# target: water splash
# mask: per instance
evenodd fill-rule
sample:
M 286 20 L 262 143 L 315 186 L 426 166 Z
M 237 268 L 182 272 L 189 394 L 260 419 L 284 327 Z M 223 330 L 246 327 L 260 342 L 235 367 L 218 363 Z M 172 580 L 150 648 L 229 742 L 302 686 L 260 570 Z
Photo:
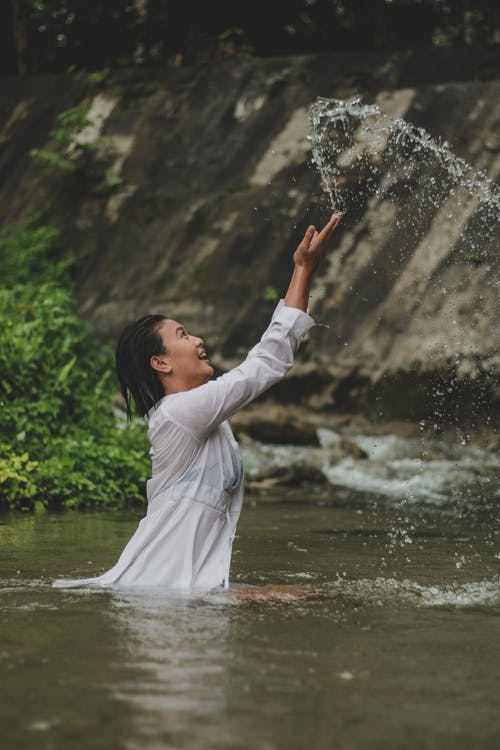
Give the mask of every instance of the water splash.
M 499 504 L 498 481 L 500 469 L 500 458 L 490 451 L 475 445 L 465 445 L 459 440 L 438 440 L 401 437 L 394 435 L 350 435 L 349 442 L 362 451 L 359 457 L 342 451 L 342 434 L 321 427 L 318 431 L 320 447 L 307 447 L 261 444 L 245 436 L 241 437 L 241 447 L 247 469 L 247 477 L 255 482 L 277 475 L 291 465 L 303 471 L 304 476 L 314 476 L 317 471 L 335 488 L 346 488 L 370 503 L 374 497 L 384 499 L 388 506 L 398 507 L 403 500 L 410 507 L 426 506 L 438 509 L 487 507 Z
M 426 585 L 407 579 L 384 578 L 380 577 L 375 579 L 347 580 L 340 578 L 335 582 L 323 585 L 325 592 L 351 599 L 364 606 L 385 606 L 389 604 L 412 605 L 419 607 L 447 607 L 451 608 L 486 607 L 497 607 L 500 603 L 500 579 L 496 577 L 492 579 L 462 583 L 454 583 Z
M 450 238 L 465 260 L 474 263 L 480 262 L 491 255 L 498 234 L 500 210 L 500 189 L 485 172 L 478 172 L 463 159 L 453 154 L 447 142 L 431 137 L 425 130 L 403 120 L 383 113 L 377 105 L 362 104 L 359 98 L 348 101 L 318 98 L 310 110 L 310 135 L 313 157 L 333 209 L 351 213 L 355 221 L 369 201 L 389 201 L 399 209 L 394 219 L 397 228 L 409 230 L 418 236 L 427 228 L 428 218 L 441 209 L 440 219 L 448 220 L 461 230 Z
M 500 190 L 485 172 L 476 172 L 472 166 L 451 151 L 448 143 L 432 137 L 422 128 L 417 127 L 401 118 L 383 113 L 377 105 L 364 105 L 359 98 L 348 101 L 318 98 L 311 108 L 310 117 L 313 159 L 320 172 L 325 187 L 331 198 L 333 209 L 347 209 L 342 186 L 346 183 L 342 176 L 352 168 L 365 170 L 369 187 L 376 191 L 380 188 L 377 179 L 382 173 L 383 163 L 397 162 L 404 176 L 410 177 L 410 170 L 415 167 L 412 160 L 417 158 L 420 164 L 432 157 L 434 165 L 446 171 L 449 179 L 448 187 L 459 184 L 470 192 L 476 201 L 486 203 L 492 208 L 500 209 Z

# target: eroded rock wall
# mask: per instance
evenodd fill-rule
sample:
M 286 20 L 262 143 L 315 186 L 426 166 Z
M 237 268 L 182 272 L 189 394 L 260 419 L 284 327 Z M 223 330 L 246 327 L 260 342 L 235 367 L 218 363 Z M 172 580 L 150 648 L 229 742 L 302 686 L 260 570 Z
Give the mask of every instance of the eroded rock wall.
M 310 159 L 308 109 L 317 96 L 347 98 L 357 94 L 449 141 L 455 152 L 497 180 L 500 167 L 500 79 L 498 57 L 485 51 L 431 51 L 414 55 L 277 59 L 227 62 L 209 68 L 132 71 L 110 76 L 96 89 L 85 76 L 50 77 L 0 82 L 2 138 L 0 157 L 0 205 L 4 219 L 16 222 L 40 208 L 65 228 L 66 242 L 82 256 L 77 282 L 81 312 L 104 338 L 113 338 L 127 320 L 150 311 L 164 311 L 204 337 L 214 360 L 224 369 L 238 362 L 265 326 L 273 307 L 268 286 L 282 293 L 289 277 L 292 252 L 308 224 L 323 222 L 331 210 Z M 362 410 L 377 418 L 396 417 L 483 421 L 493 416 L 498 402 L 498 288 L 493 282 L 499 264 L 492 251 L 487 262 L 471 263 L 455 252 L 457 237 L 441 206 L 425 217 L 426 234 L 413 244 L 406 241 L 404 254 L 391 227 L 395 216 L 392 203 L 367 204 L 363 214 L 344 226 L 336 250 L 319 274 L 312 296 L 311 313 L 330 328 L 315 328 L 292 375 L 273 391 L 274 397 L 323 409 Z M 83 102 L 91 102 L 92 127 L 81 134 L 82 140 L 103 137 L 108 141 L 108 176 L 114 177 L 115 187 L 99 192 L 73 177 L 48 176 L 28 155 L 31 148 L 46 148 L 58 112 Z

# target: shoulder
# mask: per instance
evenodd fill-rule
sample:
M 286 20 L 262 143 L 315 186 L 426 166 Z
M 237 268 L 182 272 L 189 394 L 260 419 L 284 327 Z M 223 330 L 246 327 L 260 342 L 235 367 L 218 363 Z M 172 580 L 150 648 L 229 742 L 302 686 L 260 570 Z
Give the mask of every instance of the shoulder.
M 206 384 L 194 389 L 168 395 L 159 401 L 147 415 L 148 435 L 151 443 L 157 438 L 164 440 L 166 435 L 171 433 L 172 439 L 181 439 L 181 435 L 190 439 L 194 439 L 196 443 L 202 442 L 197 430 L 199 399 L 196 393 L 206 388 Z

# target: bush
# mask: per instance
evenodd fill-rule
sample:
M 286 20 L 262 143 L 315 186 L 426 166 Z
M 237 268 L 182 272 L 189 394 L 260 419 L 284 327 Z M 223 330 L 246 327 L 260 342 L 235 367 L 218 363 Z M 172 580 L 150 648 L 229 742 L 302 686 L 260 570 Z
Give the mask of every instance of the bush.
M 110 139 L 95 135 L 93 131 L 94 124 L 90 117 L 90 102 L 62 111 L 57 117 L 57 127 L 50 131 L 52 142 L 49 149 L 32 149 L 29 154 L 41 164 L 49 175 L 60 176 L 65 173 L 72 173 L 78 175 L 92 192 L 96 194 L 108 193 L 123 183 L 122 179 L 115 175 L 108 169 L 113 151 L 113 145 Z M 54 229 L 45 227 L 42 232 L 46 229 Z
M 87 324 L 78 316 L 69 274 L 72 257 L 62 257 L 57 228 L 32 223 L 18 230 L 4 229 L 0 234 L 0 264 L 4 272 L 0 284 L 0 353 L 2 377 L 0 381 L 0 508 L 32 509 L 37 501 L 52 510 L 66 507 L 87 508 L 121 508 L 144 500 L 144 482 L 150 472 L 144 424 L 138 422 L 126 427 L 117 419 L 112 406 L 115 391 L 112 354 L 109 349 L 98 347 Z

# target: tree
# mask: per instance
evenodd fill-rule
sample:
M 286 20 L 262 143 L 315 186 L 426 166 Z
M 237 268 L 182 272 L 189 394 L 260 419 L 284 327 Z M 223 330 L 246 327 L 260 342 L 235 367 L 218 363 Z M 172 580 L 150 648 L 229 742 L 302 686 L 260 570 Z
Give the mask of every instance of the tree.
M 500 42 L 500 3 L 496 0 L 311 0 L 119 0 L 8 0 L 0 5 L 0 72 L 4 74 L 65 71 L 71 66 L 88 70 L 173 59 L 188 63 L 251 50 L 255 55 L 275 55 L 403 48 L 436 45 L 492 44 Z
M 12 28 L 12 37 L 14 41 L 17 74 L 22 77 L 29 72 L 28 51 L 29 23 L 30 8 L 31 4 L 28 0 L 11 0 Z

